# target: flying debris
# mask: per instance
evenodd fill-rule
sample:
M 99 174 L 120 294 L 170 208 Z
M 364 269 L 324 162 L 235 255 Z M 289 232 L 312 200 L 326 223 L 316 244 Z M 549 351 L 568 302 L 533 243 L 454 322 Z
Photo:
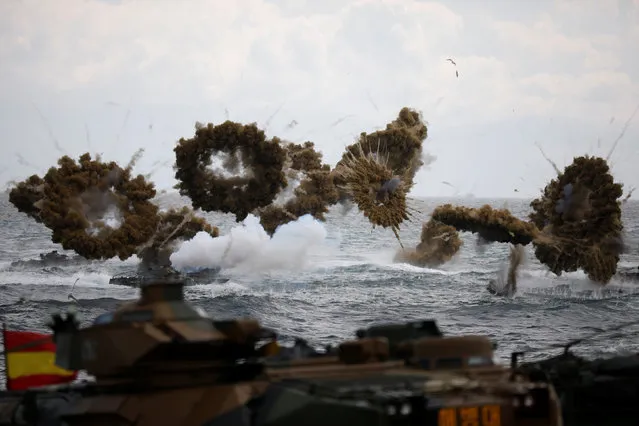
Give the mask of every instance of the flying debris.
M 38 168 L 31 163 L 26 160 L 20 153 L 16 152 L 14 154 L 17 159 L 18 163 L 21 165 L 37 169 Z
M 456 62 L 452 59 L 451 58 L 447 58 L 446 61 L 448 61 L 455 66 L 456 66 Z
M 334 127 L 340 124 L 344 121 L 349 118 L 354 117 L 354 115 L 350 114 L 352 115 L 347 115 L 340 118 L 333 122 L 333 123 L 329 126 Z
M 622 203 L 624 203 L 628 201 L 632 196 L 634 192 L 636 189 L 636 187 L 633 187 L 628 190 L 630 191 L 627 191 L 626 196 L 623 198 Z
M 49 122 L 42 112 L 35 103 L 32 102 L 32 105 L 36 111 L 42 123 L 45 127 L 48 133 L 49 137 L 55 148 L 58 152 L 64 155 L 66 153 L 55 136 Z
M 267 130 L 270 125 L 270 124 L 272 121 L 279 113 L 283 107 L 284 106 L 284 102 L 283 101 L 267 119 L 263 125 L 264 126 L 262 126 L 264 130 Z
M 633 120 L 636 115 L 639 111 L 639 103 L 634 111 L 625 123 L 620 133 L 613 143 L 609 152 L 605 159 L 609 161 L 617 146 L 620 140 L 624 137 L 626 132 Z
M 379 112 L 379 108 L 373 99 L 369 91 L 368 90 L 366 91 L 367 99 L 369 102 L 377 112 Z
M 298 124 L 299 123 L 295 120 L 292 120 L 286 127 L 287 129 L 291 129 L 295 128 Z

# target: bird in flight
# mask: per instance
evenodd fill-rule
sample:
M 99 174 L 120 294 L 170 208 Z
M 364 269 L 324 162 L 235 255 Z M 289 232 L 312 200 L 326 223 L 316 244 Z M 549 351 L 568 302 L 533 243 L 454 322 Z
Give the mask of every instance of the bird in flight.
M 449 58 L 447 58 L 446 61 L 449 61 L 452 65 L 456 67 L 456 63 L 453 59 Z M 459 77 L 459 73 L 457 69 L 456 68 L 455 73 L 457 78 Z

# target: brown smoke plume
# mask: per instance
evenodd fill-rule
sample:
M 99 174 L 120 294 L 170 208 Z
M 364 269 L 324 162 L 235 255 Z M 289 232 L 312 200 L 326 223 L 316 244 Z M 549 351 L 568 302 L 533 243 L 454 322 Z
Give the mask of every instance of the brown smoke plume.
M 237 221 L 241 221 L 250 213 L 257 209 L 268 206 L 288 183 L 283 170 L 286 157 L 286 153 L 279 139 L 267 140 L 265 134 L 254 124 L 245 125 L 227 121 L 216 126 L 210 123 L 206 126 L 196 125 L 195 137 L 188 139 L 180 139 L 174 150 L 176 155 L 175 176 L 179 183 L 176 186 L 180 193 L 190 198 L 194 208 L 200 208 L 205 211 L 215 211 L 235 214 Z M 222 161 L 223 172 L 209 169 L 213 162 L 214 157 Z M 226 177 L 225 172 L 233 175 Z
M 170 266 L 169 257 L 179 241 L 192 238 L 198 231 L 205 231 L 214 237 L 219 235 L 218 229 L 209 225 L 203 218 L 195 217 L 192 210 L 186 206 L 180 210 L 173 209 L 159 213 L 158 208 L 151 200 L 156 194 L 153 184 L 140 175 L 131 179 L 131 169 L 144 151 L 138 150 L 124 170 L 115 163 L 102 163 L 99 159 L 93 160 L 89 154 L 81 155 L 79 163 L 65 156 L 58 161 L 59 167 L 50 169 L 43 179 L 35 175 L 16 185 L 10 192 L 10 201 L 17 209 L 49 227 L 53 232 L 52 240 L 88 259 L 108 259 L 116 256 L 123 260 L 136 253 L 141 259 L 144 266 Z M 114 215 L 119 223 L 110 223 L 104 217 L 109 214 Z
M 120 168 L 115 162 L 105 163 L 94 159 L 88 153 L 80 156 L 78 163 L 66 155 L 58 159 L 58 168 L 51 168 L 43 178 L 32 176 L 24 182 L 18 184 L 10 191 L 10 201 L 20 211 L 39 221 L 52 230 L 52 241 L 61 244 L 64 249 L 71 250 L 88 259 L 108 259 L 116 256 L 123 260 L 135 254 L 138 246 L 146 242 L 152 237 L 158 222 L 157 207 L 150 201 L 156 194 L 153 183 L 149 183 L 140 175 L 132 179 L 130 168 Z M 105 217 L 112 213 L 117 224 L 111 223 Z
M 420 242 L 415 249 L 402 249 L 398 251 L 395 257 L 395 262 L 402 262 L 421 267 L 437 267 L 447 262 L 457 253 L 461 246 L 462 242 L 456 229 L 452 226 L 446 225 L 431 218 L 432 219 L 423 224 L 420 238 Z
M 622 185 L 614 182 L 607 163 L 603 158 L 585 156 L 578 157 L 544 188 L 543 195 L 530 203 L 533 211 L 529 216 L 532 222 L 525 222 L 514 217 L 506 210 L 497 210 L 487 206 L 477 209 L 447 205 L 438 207 L 433 214 L 433 218 L 463 231 L 477 232 L 484 240 L 526 245 L 533 242 L 537 259 L 557 275 L 583 269 L 591 280 L 603 284 L 608 283 L 615 273 L 619 257 L 623 249 L 621 211 Z
M 495 209 L 488 205 L 485 205 L 477 209 L 460 206 L 454 206 L 449 204 L 436 207 L 432 214 L 432 218 L 443 223 L 451 226 L 460 231 L 472 232 L 477 234 L 486 241 L 519 244 L 529 244 L 538 233 L 538 230 L 533 223 L 526 222 L 515 217 L 507 209 Z
M 352 200 L 373 225 L 392 229 L 399 241 L 399 225 L 410 217 L 406 203 L 406 196 L 413 184 L 414 177 L 420 167 L 424 164 L 422 159 L 423 143 L 427 136 L 427 127 L 417 112 L 408 108 L 402 108 L 397 119 L 387 125 L 386 129 L 368 134 L 362 133 L 356 143 L 347 147 L 345 153 L 334 169 L 334 180 L 340 191 L 340 200 Z
M 319 220 L 324 220 L 330 206 L 336 203 L 338 199 L 338 193 L 333 181 L 330 166 L 322 163 L 322 154 L 316 151 L 313 142 L 306 142 L 302 145 L 290 143 L 283 144 L 286 151 L 285 173 L 287 177 L 288 185 L 271 204 L 258 210 L 257 214 L 260 218 L 261 223 L 266 232 L 272 235 L 278 226 L 295 220 L 304 215 L 309 214 Z M 298 183 L 297 187 L 292 185 Z M 279 201 L 280 196 L 283 200 Z
M 617 264 L 623 247 L 622 236 L 621 204 L 620 199 L 623 193 L 622 185 L 615 182 L 605 158 L 583 156 L 578 157 L 544 188 L 543 196 L 531 202 L 532 212 L 529 219 L 550 238 L 537 238 L 534 242 L 536 257 L 556 274 L 583 269 L 591 280 L 604 284 L 608 282 L 616 272 Z

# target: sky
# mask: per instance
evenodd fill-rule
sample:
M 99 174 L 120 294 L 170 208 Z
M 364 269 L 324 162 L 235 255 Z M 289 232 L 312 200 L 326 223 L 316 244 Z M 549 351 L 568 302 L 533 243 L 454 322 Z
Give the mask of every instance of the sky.
M 394 119 L 404 105 L 420 111 L 430 127 L 424 150 L 437 159 L 418 173 L 412 196 L 534 197 L 555 173 L 536 145 L 541 146 L 549 158 L 562 168 L 580 154 L 608 156 L 616 139 L 625 131 L 610 159 L 614 176 L 628 188 L 639 185 L 639 112 L 632 118 L 639 105 L 639 0 L 451 0 L 447 1 L 389 0 L 1 0 L 0 9 L 0 182 L 23 179 L 34 173 L 42 175 L 64 154 L 76 157 L 87 151 L 126 164 L 137 149 L 146 148 L 135 170 L 151 174 L 159 190 L 173 187 L 173 147 L 180 138 L 193 137 L 195 121 L 218 124 L 226 120 L 257 124 L 272 135 L 294 142 L 313 141 L 332 165 L 361 132 L 375 131 Z

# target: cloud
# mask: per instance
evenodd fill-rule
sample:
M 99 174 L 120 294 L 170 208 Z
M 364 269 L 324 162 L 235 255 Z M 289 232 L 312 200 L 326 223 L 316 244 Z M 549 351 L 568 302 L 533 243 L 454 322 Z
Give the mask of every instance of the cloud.
M 180 137 L 192 134 L 194 121 L 222 121 L 227 109 L 232 120 L 264 123 L 276 111 L 268 130 L 293 140 L 313 139 L 333 163 L 357 133 L 385 125 L 405 105 L 422 110 L 432 129 L 429 146 L 439 158 L 429 173 L 441 173 L 416 186 L 429 192 L 429 180 L 464 180 L 450 176 L 470 145 L 502 147 L 492 140 L 517 119 L 565 122 L 599 132 L 612 115 L 624 120 L 639 102 L 639 61 L 633 53 L 639 42 L 639 6 L 636 1 L 576 0 L 522 3 L 486 2 L 479 5 L 415 0 L 236 1 L 60 0 L 55 2 L 5 1 L 0 7 L 0 89 L 0 138 L 21 141 L 22 153 L 38 151 L 37 166 L 52 164 L 58 156 L 30 103 L 37 103 L 52 123 L 53 132 L 69 152 L 79 153 L 87 148 L 84 123 L 91 129 L 91 143 L 108 157 L 123 162 L 140 145 L 147 147 L 148 163 L 171 159 L 170 145 Z M 520 133 L 503 135 L 503 146 L 512 151 L 512 162 L 528 160 L 530 150 L 510 147 Z M 483 170 L 486 191 L 504 186 L 505 177 Z M 157 175 L 163 186 L 171 185 L 171 169 Z M 0 154 L 11 158 L 16 145 L 2 144 Z M 12 174 L 25 174 L 33 171 L 17 164 L 9 166 Z M 464 127 L 478 131 L 472 135 L 451 130 Z M 299 123 L 294 129 L 285 128 L 294 119 Z M 457 67 L 445 60 L 454 57 Z M 568 123 L 560 131 L 569 132 Z
M 639 84 L 637 80 L 636 60 L 629 66 L 625 63 L 626 57 L 639 42 L 634 30 L 639 23 L 635 16 L 631 25 L 622 26 L 618 1 L 613 0 L 591 1 L 559 0 L 554 2 L 554 8 L 542 14 L 531 23 L 494 20 L 491 25 L 506 50 L 519 49 L 518 62 L 520 74 L 517 85 L 526 97 L 544 98 L 544 103 L 537 103 L 536 111 L 528 109 L 529 113 L 574 117 L 592 118 L 605 114 L 619 115 L 628 114 L 639 101 Z

